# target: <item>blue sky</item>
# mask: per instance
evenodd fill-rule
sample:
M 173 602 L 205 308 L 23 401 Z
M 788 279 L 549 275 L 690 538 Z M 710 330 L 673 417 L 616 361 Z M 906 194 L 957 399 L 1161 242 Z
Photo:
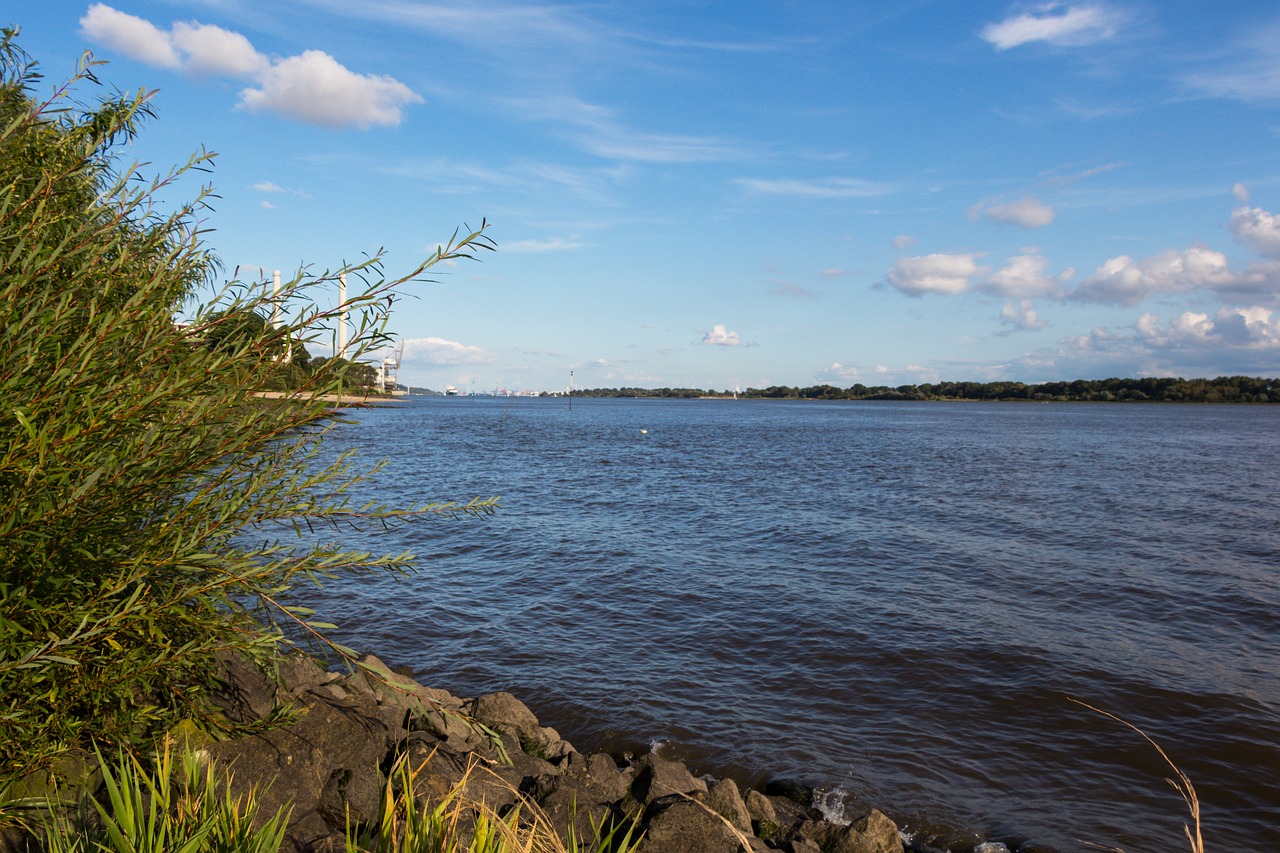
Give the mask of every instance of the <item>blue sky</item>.
M 114 0 L 108 3 L 18 0 L 5 14 L 50 81 L 68 76 L 84 49 L 110 63 L 98 75 L 116 89 L 154 88 L 158 119 L 127 154 L 160 168 L 184 162 L 200 145 L 218 153 L 208 242 L 229 270 L 327 268 L 385 247 L 388 272 L 407 271 L 458 226 L 488 218 L 498 252 L 448 270 L 399 305 L 391 327 L 406 343 L 400 380 L 437 388 L 563 390 L 572 370 L 576 387 L 906 384 L 943 380 L 1045 380 L 1131 376 L 1280 375 L 1280 137 L 1280 7 L 1273 2 L 741 2 L 429 3 L 410 0 Z

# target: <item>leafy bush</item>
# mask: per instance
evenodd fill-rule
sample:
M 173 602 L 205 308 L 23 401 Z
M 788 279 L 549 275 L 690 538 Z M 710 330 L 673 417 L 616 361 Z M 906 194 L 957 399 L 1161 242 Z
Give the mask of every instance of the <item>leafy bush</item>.
M 214 288 L 219 263 L 203 243 L 200 216 L 211 193 L 207 187 L 168 216 L 157 213 L 172 196 L 177 177 L 209 169 L 213 155 L 200 151 L 185 165 L 148 182 L 118 162 L 119 144 L 133 138 L 148 117 L 148 93 L 104 96 L 86 105 L 73 100 L 76 90 L 98 85 L 90 59 L 45 101 L 33 95 L 41 76 L 7 29 L 0 38 L 0 327 L 6 334 L 0 357 L 0 783 L 42 765 L 61 750 L 92 738 L 108 749 L 145 744 L 150 734 L 186 715 L 217 725 L 202 701 L 219 653 L 239 649 L 265 664 L 281 644 L 321 636 L 330 628 L 284 598 L 294 584 L 347 572 L 407 572 L 413 567 L 409 555 L 377 556 L 326 543 L 324 532 L 366 523 L 391 524 L 455 514 L 492 512 L 492 500 L 394 507 L 351 504 L 351 488 L 369 474 L 345 456 L 328 465 L 316 462 L 317 445 L 334 425 L 328 395 L 340 394 L 348 377 L 342 368 L 311 374 L 292 399 L 267 403 L 256 395 L 278 371 L 283 342 L 319 340 L 342 308 L 355 316 L 351 360 L 387 343 L 385 324 L 397 292 L 441 261 L 492 248 L 484 228 L 451 240 L 405 276 L 385 278 L 380 254 L 326 274 L 302 270 L 274 296 L 265 282 L 230 282 Z M 271 316 L 276 308 L 288 320 L 218 337 L 225 324 L 248 314 Z M 339 274 L 364 282 L 346 305 L 320 307 Z

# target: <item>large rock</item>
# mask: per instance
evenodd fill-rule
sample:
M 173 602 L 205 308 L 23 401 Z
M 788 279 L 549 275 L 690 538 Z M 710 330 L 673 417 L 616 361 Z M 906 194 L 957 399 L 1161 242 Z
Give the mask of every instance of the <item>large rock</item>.
M 639 853 L 739 853 L 742 847 L 742 842 L 738 834 L 726 821 L 699 802 L 685 799 L 674 802 L 650 818 L 642 841 L 638 849 Z
M 752 835 L 752 820 L 736 782 L 731 779 L 723 779 L 711 785 L 707 796 L 707 805 L 724 818 L 737 829 L 746 835 Z
M 466 712 L 479 722 L 500 733 L 508 733 L 514 736 L 526 751 L 531 751 L 526 747 L 534 745 L 546 745 L 548 740 L 547 736 L 536 717 L 529 708 L 509 693 L 497 692 L 478 697 L 465 707 Z
M 259 722 L 271 714 L 279 705 L 278 685 L 258 665 L 245 654 L 235 651 L 223 651 L 216 654 L 219 669 L 216 680 L 209 693 L 211 703 L 218 708 L 233 722 L 243 724 Z
M 707 786 L 704 781 L 693 776 L 684 764 L 680 762 L 663 759 L 650 752 L 634 763 L 635 779 L 630 792 L 640 804 L 647 806 L 660 798 L 675 794 L 707 793 Z
M 558 769 L 564 774 L 576 778 L 596 793 L 598 803 L 618 803 L 628 794 L 635 775 L 631 768 L 621 770 L 611 756 L 601 753 L 597 753 L 585 758 L 577 753 L 571 753 Z
M 878 811 L 874 811 L 847 826 L 842 826 L 825 821 L 807 821 L 797 829 L 791 845 L 794 849 L 797 840 L 815 841 L 824 853 L 903 853 L 904 847 L 896 825 L 889 818 Z
M 523 792 L 538 805 L 562 839 L 568 843 L 571 834 L 580 843 L 592 843 L 598 827 L 604 833 L 616 822 L 611 800 L 602 799 L 602 793 L 577 778 L 570 776 L 548 774 L 540 776 L 526 782 Z
M 202 751 L 220 767 L 230 772 L 232 794 L 242 796 L 252 787 L 258 791 L 260 824 L 281 808 L 290 809 L 289 836 L 322 837 L 320 821 L 332 832 L 343 830 L 347 814 L 359 822 L 371 820 L 377 815 L 382 789 L 380 767 L 386 756 L 387 733 L 382 721 L 361 706 L 337 707 L 312 696 L 301 703 L 299 718 L 292 725 L 255 735 L 210 744 Z

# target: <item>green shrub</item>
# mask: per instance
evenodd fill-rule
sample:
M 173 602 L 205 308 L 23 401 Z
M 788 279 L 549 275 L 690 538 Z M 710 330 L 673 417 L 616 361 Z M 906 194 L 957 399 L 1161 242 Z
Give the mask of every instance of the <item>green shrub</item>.
M 315 452 L 333 423 L 326 395 L 341 392 L 348 379 L 340 367 L 307 376 L 295 398 L 267 405 L 255 395 L 278 371 L 283 342 L 317 342 L 339 309 L 320 306 L 340 274 L 364 283 L 343 308 L 355 317 L 351 361 L 386 343 L 385 324 L 397 292 L 439 262 L 493 247 L 481 229 L 452 240 L 403 277 L 384 277 L 381 254 L 328 273 L 301 271 L 274 296 L 266 282 L 215 283 L 220 265 L 203 243 L 200 218 L 210 190 L 163 216 L 180 175 L 208 170 L 213 155 L 201 151 L 185 165 L 148 182 L 118 162 L 119 144 L 133 138 L 148 117 L 147 93 L 105 96 L 86 106 L 72 97 L 98 84 L 89 60 L 46 101 L 33 96 L 40 76 L 7 29 L 0 40 L 0 327 L 6 336 L 0 354 L 0 782 L 44 765 L 63 748 L 93 739 L 107 749 L 145 745 L 152 733 L 186 716 L 217 724 L 202 702 L 219 652 L 241 649 L 265 664 L 282 643 L 323 636 L 330 627 L 285 601 L 295 583 L 350 572 L 407 572 L 410 555 L 376 556 L 328 543 L 339 528 L 493 511 L 493 500 L 408 506 L 352 505 L 351 489 L 371 472 L 353 467 L 350 457 L 319 465 Z M 271 317 L 278 306 L 283 324 L 260 323 L 205 346 L 231 318 L 252 314 Z

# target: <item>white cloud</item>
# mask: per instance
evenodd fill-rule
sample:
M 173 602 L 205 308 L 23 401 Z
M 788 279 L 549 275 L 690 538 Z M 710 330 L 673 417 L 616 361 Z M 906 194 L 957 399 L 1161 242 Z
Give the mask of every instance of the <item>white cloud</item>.
M 130 57 L 155 66 L 170 68 L 179 68 L 182 61 L 166 33 L 144 19 L 118 11 L 100 2 L 90 6 L 80 21 L 83 34 L 91 40 L 123 53 Z
M 1027 197 L 1017 201 L 1001 204 L 978 203 L 970 211 L 971 217 L 983 216 L 997 223 L 1014 225 L 1029 229 L 1047 226 L 1053 222 L 1056 214 L 1053 208 L 1033 198 Z
M 899 235 L 893 238 L 892 244 L 895 249 L 900 250 L 904 250 L 913 246 L 917 243 L 917 239 L 909 235 Z
M 861 378 L 860 370 L 854 365 L 844 365 L 839 362 L 833 362 L 830 366 L 816 372 L 815 378 L 822 382 L 846 384 L 859 382 Z
M 740 346 L 741 344 L 738 333 L 727 330 L 725 324 L 716 324 L 710 331 L 706 333 L 702 339 L 701 343 L 707 345 L 730 346 Z
M 1096 327 L 1087 334 L 1075 336 L 1065 337 L 1059 340 L 1059 343 L 1074 351 L 1101 351 L 1107 349 L 1114 339 L 1114 335 L 1109 331 L 1101 327 Z
M 997 295 L 1017 299 L 1060 295 L 1062 278 L 1055 279 L 1046 275 L 1048 260 L 1034 249 L 1024 249 L 1024 254 L 1010 258 L 1005 266 L 990 276 L 984 288 Z M 1063 275 L 1068 278 L 1074 270 L 1067 270 Z
M 1247 204 L 1250 199 L 1250 193 L 1246 186 L 1241 183 L 1236 183 L 1233 187 L 1232 192 L 1237 201 L 1243 204 Z
M 739 178 L 735 182 L 759 193 L 810 198 L 860 198 L 880 196 L 893 192 L 894 188 L 887 184 L 854 178 L 838 177 L 831 177 L 823 179 L 809 181 L 789 179 L 757 179 Z
M 1226 290 L 1239 285 L 1241 279 L 1229 271 L 1224 254 L 1202 247 L 1193 247 L 1183 251 L 1168 251 L 1141 261 L 1125 256 L 1109 259 L 1069 295 L 1074 299 L 1116 305 L 1136 305 L 1156 295 L 1185 293 L 1199 289 Z
M 981 36 L 998 50 L 1005 50 L 1039 40 L 1057 46 L 1082 46 L 1113 38 L 1126 18 L 1122 13 L 1099 4 L 1071 5 L 1058 12 L 1064 4 L 1052 2 L 1041 5 L 1033 12 L 1024 13 L 984 27 Z
M 405 355 L 405 362 L 432 365 L 489 364 L 495 362 L 497 357 L 482 348 L 436 337 L 404 339 Z
M 276 61 L 258 52 L 244 35 L 199 22 L 178 22 L 167 32 L 146 21 L 97 2 L 80 19 L 83 35 L 140 61 L 193 74 L 217 75 L 250 80 L 255 84 L 240 91 L 240 105 L 255 111 L 267 111 L 310 123 L 331 127 L 396 126 L 403 120 L 406 107 L 423 99 L 403 84 L 390 77 L 354 73 L 323 52 L 314 50 Z
M 212 25 L 179 22 L 172 26 L 171 44 L 184 55 L 183 68 L 189 72 L 199 74 L 214 74 L 235 77 L 252 77 L 265 71 L 270 65 L 268 58 L 257 52 L 247 38 L 241 34 Z
M 1032 299 L 1023 299 L 1016 302 L 1005 303 L 1001 313 L 1001 323 L 1009 327 L 1008 331 L 1036 331 L 1047 326 L 1046 322 L 1040 319 L 1033 307 Z
M 1245 308 L 1223 307 L 1216 312 L 1212 319 L 1207 314 L 1187 311 L 1182 313 L 1163 328 L 1155 314 L 1143 314 L 1134 325 L 1137 339 L 1150 347 L 1162 349 L 1230 348 L 1239 349 L 1280 349 L 1280 318 L 1273 319 L 1274 311 L 1256 306 Z
M 888 274 L 888 281 L 898 290 L 911 296 L 920 296 L 926 293 L 960 294 L 969 289 L 971 280 L 986 269 L 975 263 L 976 254 L 932 254 L 923 256 L 898 259 Z
M 1242 207 L 1235 209 L 1232 213 L 1229 225 L 1231 231 L 1236 240 L 1267 257 L 1280 259 L 1280 217 L 1259 208 Z
M 328 54 L 317 50 L 309 51 L 277 62 L 259 78 L 259 88 L 250 87 L 241 92 L 241 105 L 253 111 L 269 111 L 307 122 L 332 127 L 354 126 L 363 129 L 376 125 L 396 127 L 403 119 L 405 105 L 422 102 L 422 98 L 392 77 L 357 74 L 344 67 Z
M 249 189 L 259 192 L 269 194 L 287 194 L 303 198 L 310 199 L 311 195 L 301 190 L 293 189 L 281 186 L 271 181 L 261 181 L 248 186 Z

